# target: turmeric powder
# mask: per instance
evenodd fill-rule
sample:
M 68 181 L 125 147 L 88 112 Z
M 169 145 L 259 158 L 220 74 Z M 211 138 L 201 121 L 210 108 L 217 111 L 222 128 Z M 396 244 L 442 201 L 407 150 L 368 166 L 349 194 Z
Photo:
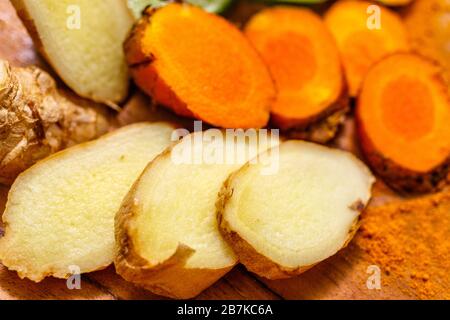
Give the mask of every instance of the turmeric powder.
M 450 299 L 450 277 L 449 273 L 450 267 L 450 189 L 434 195 L 398 203 L 393 203 L 377 207 L 370 208 L 363 214 L 361 230 L 354 242 L 368 254 L 373 263 L 377 264 L 385 273 L 381 282 L 386 286 L 401 282 L 400 289 L 406 294 L 414 296 L 420 299 Z

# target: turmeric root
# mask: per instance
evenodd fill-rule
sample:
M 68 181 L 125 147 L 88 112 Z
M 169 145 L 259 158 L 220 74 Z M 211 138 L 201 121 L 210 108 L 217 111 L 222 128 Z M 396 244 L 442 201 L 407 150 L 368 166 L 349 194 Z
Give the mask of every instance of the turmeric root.
M 435 190 L 444 185 L 450 166 L 450 99 L 446 86 L 440 76 L 440 68 L 431 62 L 413 54 L 403 54 L 399 53 L 384 59 L 373 67 L 367 75 L 362 88 L 357 107 L 357 124 L 362 150 L 373 169 L 394 189 L 404 192 L 426 192 Z
M 137 24 L 125 45 L 126 56 L 134 80 L 141 89 L 153 97 L 155 101 L 169 108 L 179 115 L 200 119 L 215 126 L 229 128 L 257 128 L 265 126 L 268 122 L 270 106 L 275 96 L 275 89 L 269 73 L 262 60 L 243 34 L 234 26 L 221 17 L 208 13 L 194 6 L 172 3 L 158 9 L 147 9 L 143 17 Z
M 0 60 L 0 183 L 10 184 L 18 174 L 38 161 L 57 151 L 74 144 L 93 139 L 108 131 L 110 118 L 106 109 L 102 106 L 79 99 L 71 98 L 63 92 L 57 89 L 54 81 L 50 75 L 35 67 L 22 68 L 10 66 L 8 62 Z
M 412 50 L 431 59 L 435 60 L 441 64 L 444 69 L 444 76 L 447 82 L 450 84 L 450 48 L 449 42 L 450 36 L 450 21 L 448 17 L 450 13 L 450 2 L 445 0 L 416 0 L 413 4 L 406 9 L 404 19 L 411 45 Z M 450 85 L 448 87 L 450 93 Z
M 202 7 L 205 11 L 216 13 L 220 13 L 224 11 L 230 4 L 233 0 L 185 0 L 185 2 Z M 132 12 L 134 17 L 137 19 L 141 18 L 142 13 L 147 6 L 159 7 L 167 4 L 168 0 L 127 0 L 127 4 L 129 8 Z
M 406 5 L 412 2 L 414 0 L 376 0 L 376 1 L 388 6 L 399 6 Z
M 372 65 L 386 56 L 395 52 L 408 50 L 408 44 L 406 31 L 400 18 L 396 13 L 380 5 L 374 7 L 373 3 L 366 1 L 342 0 L 337 2 L 329 9 L 325 15 L 325 22 L 333 34 L 336 40 L 341 53 L 349 89 L 350 94 L 353 98 L 358 94 L 362 81 L 367 72 Z
M 274 79 L 277 90 L 277 96 L 271 110 L 271 120 L 275 126 L 285 130 L 296 131 L 297 135 L 318 122 L 322 122 L 330 116 L 347 107 L 347 99 L 340 98 L 346 96 L 343 74 L 338 49 L 331 34 L 318 16 L 310 10 L 283 6 L 279 6 L 266 9 L 253 16 L 245 28 L 245 34 L 261 54 Z M 327 142 L 337 131 L 332 129 L 333 135 L 322 135 L 321 142 Z

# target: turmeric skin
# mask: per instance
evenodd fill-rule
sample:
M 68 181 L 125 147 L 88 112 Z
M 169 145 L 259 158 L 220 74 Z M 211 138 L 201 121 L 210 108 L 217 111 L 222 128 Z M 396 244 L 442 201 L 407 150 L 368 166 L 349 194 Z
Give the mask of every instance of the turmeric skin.
M 399 281 L 407 286 L 400 287 L 405 294 L 415 296 L 420 299 L 450 299 L 450 280 L 448 272 L 450 265 L 450 189 L 428 197 L 384 205 L 367 209 L 362 218 L 360 231 L 355 238 L 355 243 L 366 252 L 374 264 L 378 265 L 384 273 L 381 284 L 395 286 Z

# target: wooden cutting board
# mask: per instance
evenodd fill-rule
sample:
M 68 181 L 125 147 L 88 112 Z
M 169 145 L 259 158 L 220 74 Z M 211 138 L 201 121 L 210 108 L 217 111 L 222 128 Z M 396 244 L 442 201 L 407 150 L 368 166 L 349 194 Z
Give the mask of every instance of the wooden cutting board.
M 367 299 L 404 299 L 417 298 L 418 294 L 400 279 L 388 282 L 381 290 L 368 289 L 366 282 L 369 276 L 367 269 L 373 263 L 362 248 L 353 241 L 347 248 L 303 274 L 292 279 L 273 281 L 259 278 L 246 271 L 243 266 L 238 266 L 220 280 L 197 297 L 197 299 Z M 66 281 L 57 279 L 47 279 L 38 284 L 27 280 L 19 279 L 15 272 L 10 272 L 0 264 L 0 299 L 162 299 L 162 298 L 128 283 L 115 273 L 112 266 L 104 270 L 82 275 L 81 289 L 69 290 L 66 285 Z M 6 59 L 16 65 L 38 64 L 45 67 L 45 65 L 36 53 L 30 38 L 21 24 L 8 0 L 1 0 L 0 5 L 0 58 Z M 120 125 L 145 120 L 159 120 L 175 117 L 168 113 L 151 106 L 151 102 L 143 94 L 136 92 L 128 102 L 118 117 Z M 336 142 L 337 147 L 357 153 L 357 147 L 354 140 L 353 120 L 349 119 Z M 370 205 L 375 206 L 393 201 L 405 201 L 378 181 L 374 188 L 374 197 Z M 232 12 L 231 19 L 236 22 L 241 22 L 261 6 L 242 2 Z M 8 188 L 0 186 L 0 211 L 2 213 L 6 200 Z M 388 276 L 383 272 L 382 277 L 395 277 L 395 275 Z

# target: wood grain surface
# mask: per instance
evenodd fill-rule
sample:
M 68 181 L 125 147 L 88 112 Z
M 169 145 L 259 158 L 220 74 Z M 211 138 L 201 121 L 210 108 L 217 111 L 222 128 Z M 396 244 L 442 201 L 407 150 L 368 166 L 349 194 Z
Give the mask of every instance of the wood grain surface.
M 352 242 L 348 247 L 300 276 L 285 280 L 271 281 L 251 275 L 242 265 L 238 266 L 220 280 L 197 297 L 197 299 L 367 299 L 408 299 L 418 297 L 410 290 L 404 290 L 404 284 L 400 281 L 389 281 L 390 286 L 383 286 L 381 290 L 369 290 L 366 285 L 368 275 L 367 268 L 374 263 L 364 254 L 364 250 Z M 0 265 L 0 299 L 164 299 L 159 296 L 130 284 L 115 274 L 113 266 L 101 271 L 82 275 L 81 289 L 69 290 L 66 285 L 66 281 L 51 278 L 38 283 L 20 279 L 15 273 Z M 43 65 L 33 46 L 31 40 L 21 24 L 8 0 L 0 0 L 0 58 L 6 59 L 16 65 L 38 64 Z M 175 119 L 184 122 L 169 113 L 152 106 L 150 100 L 137 91 L 131 98 L 118 117 L 120 125 L 145 120 Z M 358 154 L 358 149 L 354 137 L 354 126 L 351 119 L 346 124 L 335 144 L 339 147 Z M 405 201 L 378 181 L 374 188 L 374 197 L 370 205 L 375 206 L 394 201 Z M 244 21 L 249 15 L 260 8 L 260 4 L 249 4 L 244 2 L 236 7 L 229 16 L 236 24 Z M 0 186 L 0 212 L 2 212 L 7 196 L 8 188 Z M 383 272 L 382 277 L 389 277 Z

